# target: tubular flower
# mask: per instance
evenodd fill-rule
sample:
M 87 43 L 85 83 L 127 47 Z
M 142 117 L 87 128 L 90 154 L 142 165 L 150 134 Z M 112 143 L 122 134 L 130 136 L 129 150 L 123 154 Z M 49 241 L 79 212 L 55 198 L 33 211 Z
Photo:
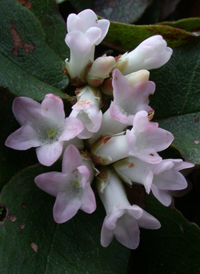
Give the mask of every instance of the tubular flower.
M 113 81 L 112 79 L 113 91 L 114 100 L 110 106 L 110 113 L 113 118 L 125 124 L 132 125 L 134 116 L 139 110 L 144 110 L 148 112 L 152 111 L 152 109 L 149 105 L 149 95 L 154 93 L 155 89 L 155 84 L 150 81 L 140 81 L 141 77 L 139 71 L 137 74 L 139 82 L 135 78 L 133 83 L 135 84 L 131 85 L 128 79 L 122 75 L 118 69 L 113 70 Z M 146 74 L 146 71 L 141 71 L 141 74 Z
M 136 205 L 131 205 L 127 199 L 126 193 L 120 180 L 118 176 L 114 172 L 110 171 L 105 172 L 103 174 L 113 172 L 107 176 L 107 182 L 104 175 L 102 180 L 100 175 L 97 180 L 97 188 L 101 199 L 106 211 L 107 216 L 105 218 L 102 226 L 101 235 L 101 246 L 107 247 L 110 243 L 114 237 L 123 245 L 131 249 L 135 249 L 138 247 L 140 239 L 140 232 L 139 227 L 150 229 L 157 229 L 161 227 L 159 221 L 138 206 Z
M 92 63 L 94 60 L 94 55 L 95 45 L 97 45 L 103 40 L 107 33 L 110 23 L 108 20 L 104 19 L 99 20 L 94 12 L 90 9 L 86 9 L 77 15 L 72 13 L 68 16 L 67 21 L 67 27 L 68 33 L 65 39 L 66 44 L 70 47 L 70 61 L 66 60 L 66 67 L 71 78 L 79 77 L 84 78 L 84 70 L 90 60 Z
M 149 70 L 158 68 L 162 66 L 166 63 L 167 63 L 171 56 L 173 51 L 170 47 L 167 47 L 167 43 L 166 42 L 162 37 L 161 35 L 155 35 L 145 40 L 135 49 L 129 53 L 126 53 L 121 56 L 118 60 L 115 67 L 117 68 L 125 75 L 138 70 L 145 69 Z
M 8 137 L 5 143 L 6 146 L 18 150 L 26 150 L 32 147 L 37 147 L 36 152 L 39 162 L 44 165 L 49 166 L 53 164 L 61 155 L 63 148 L 64 141 L 69 141 L 78 135 L 83 129 L 82 123 L 77 118 L 65 118 L 65 114 L 62 100 L 58 97 L 52 94 L 47 94 L 41 104 L 30 98 L 24 97 L 19 97 L 14 99 L 12 108 L 15 116 L 21 127 L 10 135 Z
M 83 161 L 81 156 L 77 148 L 73 145 L 69 145 L 64 153 L 62 165 L 62 172 L 52 172 L 46 173 L 39 175 L 35 178 L 35 182 L 37 186 L 49 194 L 56 197 L 56 200 L 53 208 L 53 212 L 54 220 L 58 223 L 62 223 L 67 221 L 73 217 L 77 212 L 80 209 L 87 213 L 92 213 L 96 208 L 96 204 L 95 197 L 90 185 L 94 177 L 94 171 L 92 166 L 92 162 L 87 160 Z
M 148 81 L 149 76 L 149 72 L 145 70 L 138 71 L 137 73 L 133 73 L 124 77 L 118 69 L 114 69 L 112 74 L 113 78 L 112 83 L 113 89 L 113 93 L 114 101 L 112 101 L 110 106 L 107 110 L 103 115 L 101 127 L 98 132 L 92 138 L 92 142 L 96 141 L 100 136 L 107 136 L 121 132 L 126 129 L 127 125 L 132 125 L 134 116 L 138 111 L 143 110 L 149 112 L 153 111 L 149 105 L 149 95 L 154 93 L 155 89 L 155 83 Z
M 133 122 L 133 128 L 126 131 L 126 135 L 118 134 L 110 136 L 103 138 L 93 145 L 92 152 L 93 158 L 98 164 L 107 165 L 129 156 L 133 156 L 139 159 L 149 163 L 155 164 L 161 162 L 162 158 L 156 153 L 165 149 L 170 145 L 173 140 L 173 135 L 169 132 L 161 128 L 158 128 L 158 123 L 154 123 L 149 121 L 147 112 L 143 111 L 136 112 Z
M 161 151 L 167 148 L 173 142 L 174 136 L 170 132 L 158 127 L 158 123 L 152 122 L 149 121 L 147 111 L 140 111 L 134 116 L 133 127 L 131 130 L 126 130 L 127 139 L 130 149 L 131 147 L 130 155 L 135 157 L 146 162 L 154 164 L 161 162 L 162 158 L 158 154 L 157 152 Z
M 118 175 L 126 182 L 129 184 L 134 183 L 138 183 L 144 185 L 147 193 L 149 194 L 151 189 L 154 195 L 163 205 L 168 206 L 171 204 L 172 200 L 169 191 L 173 191 L 185 189 L 187 186 L 187 182 L 185 178 L 179 171 L 185 169 L 193 167 L 194 165 L 190 163 L 184 162 L 180 159 L 170 159 L 164 160 L 157 164 L 150 164 L 133 157 L 130 157 L 113 164 L 113 166 Z
M 98 131 L 101 125 L 102 117 L 102 111 L 98 109 L 100 109 L 101 102 L 101 98 L 100 93 L 98 89 L 87 86 L 86 87 L 80 90 L 79 89 L 79 94 L 77 95 L 78 99 L 78 102 L 72 107 L 72 111 L 70 115 L 71 118 L 77 118 L 81 121 L 84 126 L 84 130 L 78 135 L 79 138 L 84 139 L 90 138 L 94 133 Z

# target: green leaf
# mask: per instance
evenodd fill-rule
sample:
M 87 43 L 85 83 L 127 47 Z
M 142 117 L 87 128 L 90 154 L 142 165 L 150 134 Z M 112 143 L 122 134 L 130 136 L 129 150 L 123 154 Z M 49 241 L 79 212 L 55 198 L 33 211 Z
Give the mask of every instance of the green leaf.
M 161 22 L 158 24 L 163 25 L 167 25 L 172 27 L 181 29 L 192 32 L 199 32 L 200 30 L 200 19 L 199 17 L 195 18 L 195 17 L 193 18 L 188 18 L 179 20 L 175 22 L 167 21 Z M 198 35 L 197 33 L 196 35 Z
M 177 116 L 166 118 L 168 119 L 159 120 L 159 126 L 164 128 L 170 131 L 174 134 L 175 138 L 173 144 L 179 151 L 183 157 L 187 160 L 192 162 L 195 164 L 199 165 L 200 163 L 200 112 L 189 114 Z
M 0 273 L 7 273 L 23 274 L 32 273 L 47 273 L 56 274 L 67 273 L 72 274 L 76 273 L 80 274 L 85 273 L 97 274 L 101 273 L 120 274 L 126 273 L 127 263 L 130 251 L 114 240 L 108 248 L 101 247 L 100 242 L 100 233 L 101 227 L 105 213 L 100 203 L 96 211 L 90 215 L 80 212 L 72 219 L 66 223 L 59 225 L 54 222 L 52 216 L 52 209 L 55 198 L 48 195 L 34 185 L 34 177 L 50 169 L 36 165 L 21 172 L 8 183 L 4 188 L 1 196 L 0 203 L 8 208 L 8 218 L 3 226 L 0 227 Z
M 0 78 L 0 85 L 8 87 L 11 92 L 16 95 L 24 95 L 39 100 L 43 99 L 44 95 L 48 93 L 53 93 L 63 98 L 68 98 L 68 96 L 60 91 L 66 88 L 68 81 L 66 75 L 62 73 L 62 68 L 64 64 L 57 54 L 52 51 L 46 43 L 45 34 L 38 19 L 34 16 L 30 10 L 24 7 L 15 0 L 8 0 L 5 4 L 2 0 L 0 3 L 1 28 L 0 39 L 0 69 L 1 73 Z
M 200 88 L 199 84 L 200 78 L 200 65 L 199 67 L 200 59 L 200 39 L 195 39 L 197 40 L 181 47 L 174 49 L 170 61 L 161 68 L 156 70 L 152 70 L 150 74 L 151 80 L 155 81 L 156 85 L 156 90 L 154 95 L 150 99 L 150 104 L 155 110 L 156 118 L 161 119 L 173 116 L 191 113 L 194 113 L 200 111 Z
M 70 52 L 70 51 L 64 40 L 67 32 L 65 23 L 59 12 L 58 7 L 55 3 L 54 1 L 38 0 L 31 0 L 31 6 L 30 10 L 37 18 L 39 20 L 44 31 L 46 36 L 46 42 L 51 49 L 60 56 L 60 57 L 63 61 L 67 58 L 69 58 Z
M 135 25 L 131 25 L 114 22 L 111 22 L 110 28 L 108 33 L 103 43 L 109 47 L 114 48 L 121 51 L 131 51 L 136 47 L 144 40 L 154 35 L 158 34 L 162 35 L 167 42 L 169 47 L 177 47 L 187 43 L 195 39 L 196 35 L 190 32 L 183 30 L 171 27 L 172 26 L 158 25 L 141 25 L 143 26 Z
M 167 208 L 162 205 L 150 194 L 147 199 L 147 211 L 158 219 L 161 223 L 162 227 L 158 230 L 156 232 L 148 230 L 141 230 L 141 241 L 139 249 L 133 252 L 132 257 L 133 262 L 132 262 L 136 269 L 140 267 L 140 270 L 145 268 L 146 272 L 137 272 L 137 273 L 160 274 L 170 274 L 174 273 L 179 274 L 200 274 L 200 228 L 196 225 L 187 221 L 180 212 L 172 208 Z

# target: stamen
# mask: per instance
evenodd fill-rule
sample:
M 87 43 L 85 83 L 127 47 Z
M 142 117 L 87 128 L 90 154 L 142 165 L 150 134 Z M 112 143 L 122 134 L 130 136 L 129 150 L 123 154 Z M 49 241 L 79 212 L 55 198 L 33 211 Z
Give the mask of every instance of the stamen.
M 50 128 L 50 129 L 46 131 L 48 136 L 48 138 L 54 138 L 56 136 L 57 132 L 57 130 L 53 128 Z

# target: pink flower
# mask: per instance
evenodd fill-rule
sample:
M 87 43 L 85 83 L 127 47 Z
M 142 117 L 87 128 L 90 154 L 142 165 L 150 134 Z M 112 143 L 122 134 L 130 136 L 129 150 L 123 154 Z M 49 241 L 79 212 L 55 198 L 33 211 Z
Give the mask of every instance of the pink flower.
M 113 165 L 117 173 L 120 177 L 122 179 L 129 184 L 136 183 L 142 184 L 145 188 L 147 193 L 149 194 L 151 189 L 154 195 L 163 205 L 168 206 L 172 203 L 172 199 L 169 191 L 173 191 L 185 189 L 187 186 L 187 182 L 183 175 L 178 171 L 185 169 L 193 167 L 194 165 L 190 163 L 184 162 L 180 159 L 170 159 L 164 160 L 157 164 L 150 164 L 133 157 L 130 157 L 115 163 Z
M 124 77 L 118 69 L 114 69 L 112 74 L 113 78 L 112 82 L 113 90 L 114 101 L 112 101 L 110 107 L 103 115 L 102 123 L 100 128 L 98 132 L 90 139 L 93 144 L 100 136 L 107 136 L 119 133 L 126 129 L 128 125 L 132 125 L 135 114 L 140 110 L 144 110 L 148 112 L 152 111 L 152 109 L 149 105 L 149 95 L 154 93 L 155 89 L 155 83 L 148 81 L 149 76 L 149 72 L 145 70 L 138 71 L 137 73 L 133 73 Z
M 161 227 L 159 221 L 135 204 L 131 206 L 127 199 L 126 193 L 120 180 L 118 176 L 113 172 L 107 170 L 107 182 L 105 178 L 101 179 L 100 176 L 97 180 L 97 186 L 99 194 L 106 211 L 107 215 L 104 220 L 102 227 L 101 234 L 101 242 L 102 246 L 107 247 L 110 243 L 114 237 L 123 245 L 131 249 L 135 249 L 138 247 L 140 239 L 140 232 L 139 227 L 151 229 L 157 229 Z
M 113 78 L 112 82 L 113 88 L 113 92 L 114 100 L 110 106 L 110 111 L 111 117 L 127 125 L 132 125 L 134 116 L 138 111 L 144 110 L 148 112 L 153 110 L 149 105 L 149 96 L 154 93 L 155 89 L 155 85 L 153 82 L 149 81 L 135 82 L 132 86 L 126 77 L 122 75 L 122 73 L 117 69 L 115 69 L 112 74 Z M 138 72 L 138 76 L 140 80 L 140 75 Z M 140 72 L 143 74 L 143 71 Z
M 95 197 L 90 185 L 94 177 L 94 172 L 91 160 L 83 160 L 77 148 L 73 145 L 69 145 L 64 153 L 62 165 L 62 172 L 53 172 L 45 173 L 40 175 L 35 178 L 35 182 L 37 186 L 49 194 L 56 197 L 56 200 L 53 208 L 53 212 L 54 220 L 58 223 L 63 223 L 67 221 L 73 217 L 77 212 L 80 209 L 87 213 L 92 213 L 96 208 L 96 204 Z
M 173 142 L 174 136 L 170 132 L 158 127 L 158 123 L 152 122 L 149 121 L 147 111 L 140 111 L 134 116 L 133 127 L 131 130 L 126 130 L 127 139 L 130 149 L 131 147 L 130 155 L 135 157 L 146 162 L 154 164 L 161 162 L 162 158 L 158 154 L 157 152 L 161 151 L 167 148 Z
M 22 97 L 15 98 L 13 102 L 13 112 L 17 120 L 21 126 L 20 128 L 8 136 L 5 145 L 16 150 L 26 150 L 32 147 L 37 147 L 36 152 L 39 162 L 44 165 L 49 166 L 53 164 L 60 156 L 62 152 L 64 141 L 69 141 L 78 135 L 83 129 L 82 123 L 76 118 L 65 118 L 63 102 L 60 98 L 52 94 L 47 94 L 41 104 L 30 98 Z
M 115 162 L 129 156 L 133 156 L 143 161 L 153 164 L 159 163 L 163 159 L 156 153 L 165 149 L 170 145 L 173 140 L 173 135 L 169 132 L 163 129 L 158 127 L 158 123 L 150 122 L 148 118 L 148 113 L 145 111 L 138 111 L 134 117 L 133 122 L 133 128 L 126 131 L 126 135 L 123 135 L 123 133 L 105 137 L 100 140 L 100 141 L 93 145 L 92 151 L 93 158 L 98 164 L 107 165 Z

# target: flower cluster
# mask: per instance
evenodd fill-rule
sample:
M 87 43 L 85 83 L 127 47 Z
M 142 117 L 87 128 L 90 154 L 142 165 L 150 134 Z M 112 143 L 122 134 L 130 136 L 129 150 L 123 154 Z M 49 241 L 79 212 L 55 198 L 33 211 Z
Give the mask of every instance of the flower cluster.
M 52 94 L 47 94 L 41 104 L 27 97 L 17 97 L 13 103 L 13 112 L 21 127 L 10 135 L 5 142 L 6 146 L 19 150 L 25 150 L 35 146 L 38 160 L 42 165 L 50 166 L 58 160 L 62 158 L 62 172 L 50 172 L 38 175 L 34 180 L 37 186 L 56 198 L 53 210 L 54 220 L 58 223 L 62 223 L 71 219 L 79 209 L 91 214 L 96 208 L 95 196 L 91 185 L 94 181 L 107 214 L 103 223 L 101 234 L 101 243 L 104 247 L 108 246 L 114 237 L 122 244 L 131 249 L 137 248 L 139 241 L 139 227 L 150 229 L 157 229 L 161 226 L 158 220 L 137 205 L 130 205 L 122 182 L 131 185 L 135 183 L 143 185 L 148 195 L 151 190 L 153 194 L 164 206 L 169 206 L 172 201 L 171 191 L 184 189 L 188 186 L 186 180 L 179 170 L 190 168 L 194 165 L 178 159 L 167 159 L 163 160 L 159 153 L 169 147 L 174 138 L 170 132 L 158 127 L 158 123 L 152 122 L 154 111 L 149 105 L 149 96 L 155 93 L 155 83 L 149 80 L 149 69 L 159 68 L 169 60 L 173 50 L 167 46 L 165 40 L 159 35 L 153 36 L 144 41 L 134 50 L 121 56 L 115 57 L 105 55 L 94 60 L 95 47 L 103 40 L 107 33 L 109 26 L 109 21 L 104 19 L 99 20 L 93 10 L 85 10 L 76 15 L 71 13 L 67 20 L 67 34 L 65 40 L 70 50 L 70 61 L 66 60 L 66 69 L 72 85 L 76 85 L 77 104 L 73 105 L 70 115 L 66 119 L 63 101 L 58 97 Z M 106 111 L 102 112 L 102 97 L 106 94 L 113 98 Z

